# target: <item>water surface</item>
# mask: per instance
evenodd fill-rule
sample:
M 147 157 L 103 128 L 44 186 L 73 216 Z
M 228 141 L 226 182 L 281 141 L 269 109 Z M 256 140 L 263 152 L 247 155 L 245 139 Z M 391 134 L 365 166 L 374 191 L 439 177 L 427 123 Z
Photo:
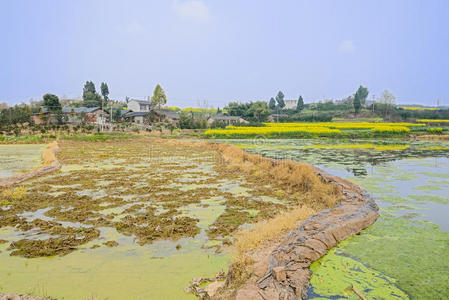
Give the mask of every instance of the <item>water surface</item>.
M 310 299 L 359 299 L 351 288 L 353 286 L 369 299 L 441 299 L 449 295 L 449 205 L 449 143 L 408 142 L 399 140 L 386 142 L 378 141 L 281 140 L 227 140 L 252 153 L 259 153 L 269 157 L 305 161 L 317 166 L 332 174 L 353 181 L 367 190 L 375 197 L 380 209 L 380 216 L 376 223 L 358 235 L 339 244 L 325 256 L 310 267 L 313 272 L 309 293 Z
M 33 168 L 38 166 L 41 164 L 41 160 L 42 154 L 46 147 L 46 145 L 42 144 L 16 144 L 12 145 L 0 145 L 0 177 L 9 177 L 19 173 L 28 171 Z

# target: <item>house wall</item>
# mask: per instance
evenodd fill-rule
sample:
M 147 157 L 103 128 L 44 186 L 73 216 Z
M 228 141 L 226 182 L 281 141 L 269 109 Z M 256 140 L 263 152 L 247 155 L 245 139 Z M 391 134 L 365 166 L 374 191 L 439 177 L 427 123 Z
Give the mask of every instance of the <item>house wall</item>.
M 131 99 L 128 103 L 128 109 L 134 111 L 134 112 L 149 111 L 149 105 L 141 105 L 138 101 L 132 100 Z
M 287 100 L 283 101 L 285 102 L 285 109 L 295 109 L 297 105 L 298 100 Z
M 143 124 L 144 122 L 144 117 L 142 116 L 138 116 L 134 117 L 134 122 L 138 124 Z

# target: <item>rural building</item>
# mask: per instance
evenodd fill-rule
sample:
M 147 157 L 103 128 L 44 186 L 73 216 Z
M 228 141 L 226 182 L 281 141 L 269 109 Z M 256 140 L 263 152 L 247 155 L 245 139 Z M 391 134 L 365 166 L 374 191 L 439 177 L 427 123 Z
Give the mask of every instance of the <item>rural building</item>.
M 150 109 L 150 111 L 136 111 L 138 112 L 131 111 L 125 114 L 124 117 L 127 121 L 139 124 L 154 122 L 166 122 L 174 124 L 179 121 L 179 114 L 175 111 L 163 109 L 160 110 L 156 109 Z
M 71 124 L 90 123 L 101 123 L 107 121 L 109 117 L 109 113 L 99 107 L 63 107 L 62 112 L 65 117 L 66 122 Z M 53 114 L 51 114 L 45 106 L 41 106 L 38 112 L 32 115 L 32 119 L 35 124 L 48 124 L 57 122 L 56 116 Z
M 106 110 L 102 110 L 101 107 L 62 107 L 62 111 L 67 117 L 67 122 L 73 124 L 78 124 L 83 122 L 88 123 L 103 123 L 109 120 L 109 114 Z
M 127 107 L 128 105 L 128 110 L 135 112 L 149 112 L 151 109 L 151 104 L 149 101 L 143 100 L 133 99 L 129 99 L 128 102 Z
M 179 120 L 179 114 L 176 112 L 172 110 L 168 109 L 155 109 L 151 112 L 155 115 L 154 116 L 158 118 L 160 122 L 162 122 L 177 123 Z
M 214 121 L 221 122 L 225 123 L 225 124 L 229 125 L 237 123 L 250 123 L 242 118 L 243 117 L 237 116 L 230 116 L 223 114 L 215 114 L 217 115 L 210 116 L 207 121 L 208 124 L 212 124 Z
M 140 124 L 144 124 L 146 116 L 149 115 L 149 112 L 143 111 L 142 112 L 138 111 L 137 112 L 131 111 L 129 111 L 123 115 L 123 118 L 128 122 L 130 122 Z

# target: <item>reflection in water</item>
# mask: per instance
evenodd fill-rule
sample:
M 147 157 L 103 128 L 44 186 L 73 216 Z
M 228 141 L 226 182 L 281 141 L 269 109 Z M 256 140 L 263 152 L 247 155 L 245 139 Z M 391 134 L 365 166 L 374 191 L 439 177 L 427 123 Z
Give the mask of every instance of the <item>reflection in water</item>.
M 252 140 L 237 140 L 226 140 L 226 142 L 238 145 L 250 153 L 258 153 L 268 157 L 279 159 L 289 159 L 308 162 L 314 165 L 338 165 L 355 176 L 365 176 L 373 172 L 373 167 L 384 164 L 388 162 L 410 158 L 434 158 L 437 165 L 437 158 L 442 157 L 449 158 L 449 143 L 437 142 L 428 142 L 418 141 L 406 142 L 402 140 L 394 140 L 386 142 L 376 140 L 342 141 L 334 140 L 332 144 L 327 140 L 267 140 L 262 144 L 253 145 Z

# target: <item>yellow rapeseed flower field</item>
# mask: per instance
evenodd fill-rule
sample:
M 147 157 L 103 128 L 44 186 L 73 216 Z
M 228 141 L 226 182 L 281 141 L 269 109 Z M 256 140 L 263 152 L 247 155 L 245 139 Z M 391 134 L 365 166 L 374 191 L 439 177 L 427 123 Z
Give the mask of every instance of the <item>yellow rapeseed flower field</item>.
M 410 110 L 414 111 L 419 110 L 438 110 L 438 108 L 434 108 L 422 107 L 400 107 L 405 110 Z
M 422 123 L 449 123 L 449 119 L 418 119 L 415 121 Z
M 360 135 L 363 133 L 365 136 L 370 134 L 379 135 L 399 135 L 409 133 L 411 127 L 419 128 L 427 126 L 425 124 L 407 123 L 383 123 L 361 122 L 332 123 L 332 122 L 316 123 L 264 123 L 265 126 L 259 127 L 248 127 L 228 126 L 224 129 L 210 129 L 205 132 L 206 136 L 221 138 L 243 138 L 259 136 L 270 137 L 289 137 L 293 138 L 310 137 L 336 137 L 344 135 L 348 136 L 353 135 Z

